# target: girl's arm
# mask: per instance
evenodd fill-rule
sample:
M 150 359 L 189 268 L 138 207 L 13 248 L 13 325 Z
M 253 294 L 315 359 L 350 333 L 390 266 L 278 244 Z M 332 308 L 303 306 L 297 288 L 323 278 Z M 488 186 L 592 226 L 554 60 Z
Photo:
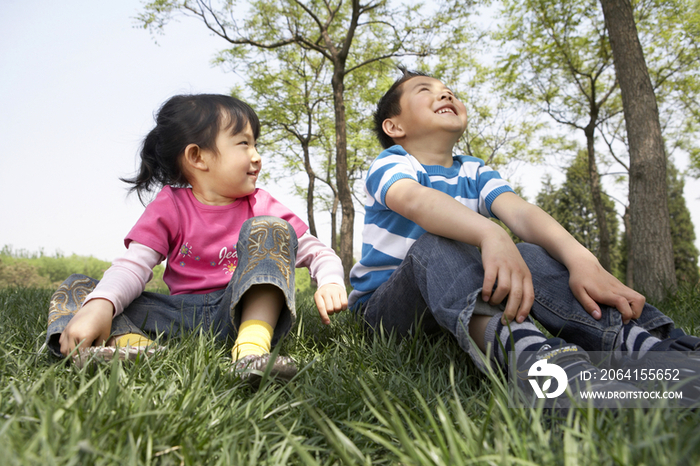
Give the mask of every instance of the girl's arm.
M 297 252 L 296 267 L 307 267 L 312 278 L 316 281 L 318 288 L 314 297 L 323 324 L 329 324 L 330 320 L 328 316 L 341 311 L 347 309 L 347 294 L 344 284 L 344 276 L 342 264 L 339 258 L 332 249 L 328 247 L 315 237 L 307 232 L 299 238 Z
M 131 242 L 124 256 L 115 260 L 95 289 L 87 296 L 86 300 L 67 325 L 60 337 L 61 353 L 66 356 L 78 346 L 86 347 L 95 344 L 101 345 L 110 337 L 112 318 L 122 312 L 124 308 L 143 292 L 145 285 L 152 277 L 152 268 L 162 261 L 163 257 L 152 249 L 135 242 Z
M 135 299 L 143 293 L 146 285 L 151 279 L 153 275 L 152 271 L 154 267 L 163 261 L 164 257 L 159 253 L 149 247 L 134 241 L 131 241 L 123 257 L 116 259 L 93 291 L 88 295 L 84 304 L 93 299 L 100 298 L 108 300 L 114 305 L 114 316 L 119 314 Z

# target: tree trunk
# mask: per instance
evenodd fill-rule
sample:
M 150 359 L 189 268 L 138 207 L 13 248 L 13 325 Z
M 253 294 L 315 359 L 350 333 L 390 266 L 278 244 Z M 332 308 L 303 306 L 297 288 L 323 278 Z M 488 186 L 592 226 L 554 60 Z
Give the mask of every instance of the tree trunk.
M 634 282 L 637 288 L 645 293 L 653 300 L 662 300 L 668 292 L 675 292 L 676 284 L 667 200 L 666 157 L 660 127 L 657 104 L 634 21 L 632 7 L 629 0 L 600 0 L 609 34 L 617 76 L 621 91 L 630 153 L 629 200 L 631 239 L 628 252 L 634 264 Z
M 598 231 L 598 238 L 599 242 L 598 253 L 598 259 L 605 270 L 611 271 L 610 246 L 610 237 L 605 207 L 602 199 L 599 174 L 597 170 L 596 158 L 594 144 L 594 135 L 596 115 L 585 129 L 585 133 L 587 141 L 588 167 L 589 182 L 592 200 L 594 206 Z
M 629 209 L 628 207 L 625 207 L 625 212 L 623 218 L 624 225 L 625 229 L 625 237 L 627 245 L 627 253 L 626 278 L 625 283 L 631 288 L 635 288 L 634 279 L 634 261 L 632 256 L 629 251 L 629 249 L 631 242 L 631 231 Z
M 318 237 L 315 223 L 314 208 L 314 194 L 315 178 L 312 174 L 309 178 L 307 192 L 307 213 L 309 229 L 309 233 L 313 236 Z
M 335 64 L 332 83 L 334 102 L 336 141 L 336 183 L 341 209 L 340 248 L 340 257 L 344 268 L 345 282 L 349 285 L 349 274 L 353 264 L 354 207 L 352 195 L 349 184 L 347 157 L 346 115 L 344 101 L 344 67 Z
M 309 233 L 314 236 L 318 237 L 316 229 L 314 211 L 314 199 L 315 177 L 310 161 L 310 151 L 308 143 L 303 143 L 304 165 L 308 177 L 307 200 L 306 198 L 307 208 L 307 214 L 309 229 Z
M 338 253 L 337 220 L 338 198 L 339 197 L 335 196 L 332 204 L 330 216 L 331 216 L 331 248 Z

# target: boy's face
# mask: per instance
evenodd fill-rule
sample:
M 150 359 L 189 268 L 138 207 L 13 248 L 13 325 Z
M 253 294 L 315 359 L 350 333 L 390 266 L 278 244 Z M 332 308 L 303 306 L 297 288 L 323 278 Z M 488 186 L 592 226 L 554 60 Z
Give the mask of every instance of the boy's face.
M 410 79 L 402 84 L 403 92 L 400 99 L 401 114 L 391 118 L 391 126 L 397 131 L 396 135 L 388 134 L 399 144 L 409 140 L 414 141 L 424 137 L 431 138 L 453 136 L 455 144 L 466 128 L 467 124 L 466 107 L 442 82 L 434 78 L 418 76 Z

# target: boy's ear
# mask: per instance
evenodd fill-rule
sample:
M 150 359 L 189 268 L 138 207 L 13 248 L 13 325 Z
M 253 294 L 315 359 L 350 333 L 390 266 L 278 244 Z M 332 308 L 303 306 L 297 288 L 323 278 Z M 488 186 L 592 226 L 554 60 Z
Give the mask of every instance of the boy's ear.
M 208 168 L 203 156 L 203 152 L 199 146 L 195 144 L 189 144 L 185 149 L 183 157 L 184 157 L 184 162 L 186 166 L 192 169 L 207 170 Z
M 391 138 L 395 140 L 404 136 L 405 132 L 399 122 L 393 118 L 386 118 L 382 124 L 382 128 L 385 134 Z

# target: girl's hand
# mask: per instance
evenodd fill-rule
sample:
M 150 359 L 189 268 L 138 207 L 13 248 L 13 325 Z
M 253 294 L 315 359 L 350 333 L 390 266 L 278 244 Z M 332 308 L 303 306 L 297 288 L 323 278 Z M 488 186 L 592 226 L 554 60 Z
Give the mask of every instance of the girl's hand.
M 347 309 L 348 304 L 346 288 L 342 285 L 333 283 L 329 283 L 320 287 L 313 296 L 318 309 L 322 322 L 327 325 L 330 324 L 330 320 L 329 315 L 340 312 Z
M 67 357 L 77 346 L 85 347 L 101 345 L 109 338 L 111 329 L 114 306 L 109 300 L 99 298 L 91 300 L 80 309 L 76 313 L 66 326 L 59 339 L 61 353 Z
M 632 319 L 638 318 L 641 314 L 645 303 L 645 297 L 639 293 L 626 286 L 606 270 L 595 260 L 580 261 L 575 267 L 569 268 L 570 276 L 569 285 L 574 295 L 588 313 L 597 320 L 601 318 L 602 314 L 598 303 L 614 307 L 620 312 L 624 323 L 628 323 Z

